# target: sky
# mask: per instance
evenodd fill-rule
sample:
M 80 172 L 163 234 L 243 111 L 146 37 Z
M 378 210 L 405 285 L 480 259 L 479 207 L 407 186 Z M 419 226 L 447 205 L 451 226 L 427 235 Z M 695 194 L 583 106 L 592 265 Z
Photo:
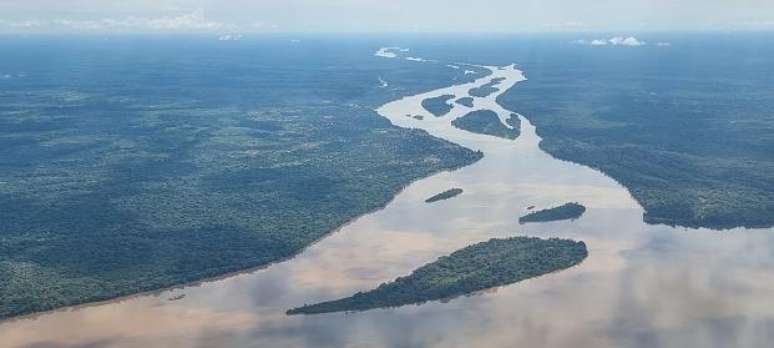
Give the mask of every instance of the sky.
M 0 0 L 0 32 L 25 33 L 144 33 L 205 32 L 222 33 L 289 32 L 514 32 L 704 30 L 774 30 L 774 0 L 284 0 Z

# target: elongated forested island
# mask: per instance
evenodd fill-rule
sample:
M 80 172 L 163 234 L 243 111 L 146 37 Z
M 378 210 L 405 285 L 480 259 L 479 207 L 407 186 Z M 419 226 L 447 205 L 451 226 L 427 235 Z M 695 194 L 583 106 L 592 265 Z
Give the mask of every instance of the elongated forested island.
M 453 106 L 448 102 L 456 97 L 453 95 L 442 95 L 437 97 L 428 98 L 422 101 L 422 105 L 426 110 L 432 114 L 437 117 L 443 116 L 450 112 Z
M 435 202 L 452 198 L 462 193 L 463 193 L 463 189 L 457 188 L 453 188 L 435 195 L 425 200 L 426 203 L 431 203 Z
M 469 113 L 452 121 L 452 125 L 460 129 L 475 133 L 500 137 L 507 139 L 514 139 L 518 137 L 520 133 L 520 120 L 516 114 L 512 114 L 507 121 L 513 128 L 509 128 L 502 124 L 498 116 L 494 111 L 488 110 L 477 110 Z
M 392 282 L 382 284 L 376 289 L 366 292 L 359 292 L 347 298 L 299 307 L 289 310 L 286 314 L 315 314 L 348 311 L 359 311 L 378 308 L 393 307 L 455 297 L 494 287 L 506 285 L 570 267 L 579 263 L 588 256 L 588 252 L 584 242 L 564 239 L 542 239 L 530 237 L 514 237 L 506 239 L 494 239 L 469 246 L 421 267 L 405 277 L 400 277 Z
M 578 203 L 573 202 L 571 203 L 567 203 L 560 206 L 532 212 L 519 218 L 519 223 L 540 222 L 558 221 L 561 220 L 577 219 L 585 213 L 586 208 L 582 205 Z

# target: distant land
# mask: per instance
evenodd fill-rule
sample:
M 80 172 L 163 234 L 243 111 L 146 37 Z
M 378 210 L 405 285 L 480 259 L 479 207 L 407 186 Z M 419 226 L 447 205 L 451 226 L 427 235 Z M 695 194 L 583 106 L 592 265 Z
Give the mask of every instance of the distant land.
M 579 263 L 588 256 L 585 243 L 562 239 L 543 239 L 527 237 L 514 237 L 506 239 L 494 239 L 466 247 L 417 269 L 407 276 L 397 278 L 392 282 L 382 284 L 374 290 L 359 293 L 347 298 L 299 307 L 287 311 L 288 315 L 301 314 L 315 314 L 348 311 L 360 311 L 378 308 L 393 307 L 455 297 L 494 287 L 506 285 L 570 267 Z

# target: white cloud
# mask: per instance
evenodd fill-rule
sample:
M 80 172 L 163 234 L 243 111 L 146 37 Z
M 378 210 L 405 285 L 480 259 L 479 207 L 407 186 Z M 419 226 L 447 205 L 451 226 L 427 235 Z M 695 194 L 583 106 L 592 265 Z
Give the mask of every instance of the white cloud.
M 225 24 L 219 22 L 208 20 L 204 15 L 203 11 L 199 10 L 192 13 L 174 17 L 150 18 L 135 18 L 135 22 L 128 22 L 132 25 L 146 26 L 152 29 L 163 30 L 215 30 L 220 29 L 226 26 Z
M 565 22 L 549 24 L 544 24 L 543 27 L 548 29 L 569 30 L 575 30 L 584 29 L 590 27 L 586 23 L 577 21 L 569 21 Z
M 280 26 L 276 24 L 269 23 L 262 21 L 257 21 L 247 26 L 248 28 L 257 29 L 262 31 L 269 30 L 275 31 L 280 28 Z
M 647 44 L 645 41 L 642 41 L 633 36 L 625 37 L 621 36 L 618 36 L 607 39 L 599 39 L 589 40 L 581 39 L 573 41 L 574 44 L 593 46 L 605 46 L 609 45 L 614 46 L 629 46 L 634 47 L 639 46 L 643 46 Z
M 0 26 L 15 28 L 33 28 L 51 26 L 83 31 L 104 30 L 145 31 L 212 31 L 228 29 L 230 26 L 223 23 L 207 19 L 201 9 L 193 12 L 175 16 L 161 17 L 143 17 L 131 16 L 122 18 L 82 19 L 59 18 L 48 21 L 29 20 L 23 21 L 14 21 L 0 20 Z
M 243 36 L 240 34 L 225 34 L 227 35 L 222 35 L 218 37 L 218 40 L 221 41 L 236 41 L 241 40 Z
M 399 47 L 381 47 L 374 55 L 376 56 L 386 58 L 396 58 L 398 55 L 394 52 L 397 51 L 401 51 L 403 50 Z
M 607 40 L 600 39 L 596 39 L 589 41 L 590 40 L 580 39 L 572 42 L 574 44 L 582 45 L 595 46 L 604 46 L 608 44 Z
M 640 41 L 635 37 L 631 36 L 627 37 L 622 37 L 618 36 L 620 37 L 614 37 L 609 39 L 608 42 L 613 45 L 630 46 L 642 46 L 646 44 L 644 41 Z
M 13 28 L 35 28 L 45 26 L 46 24 L 45 22 L 36 20 L 11 21 L 6 20 L 0 20 L 0 26 L 3 26 Z
M 732 27 L 745 29 L 752 30 L 761 30 L 770 29 L 774 28 L 774 21 L 767 21 L 749 21 L 733 23 L 731 25 Z
M 658 42 L 657 41 L 656 46 L 662 47 L 666 47 L 671 46 L 671 43 L 667 42 Z
M 422 58 L 418 57 L 414 57 L 408 56 L 410 57 L 405 57 L 406 60 L 418 62 L 434 62 L 433 60 L 429 60 Z

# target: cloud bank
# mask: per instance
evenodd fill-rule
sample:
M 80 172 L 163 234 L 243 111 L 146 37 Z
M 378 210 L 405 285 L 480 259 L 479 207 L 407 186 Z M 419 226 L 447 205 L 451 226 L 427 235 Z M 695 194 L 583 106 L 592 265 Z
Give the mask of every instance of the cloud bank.
M 480 33 L 548 32 L 628 32 L 684 30 L 757 30 L 774 28 L 774 0 L 622 0 L 616 1 L 536 0 L 488 0 L 482 8 L 481 2 L 438 0 L 394 0 L 390 1 L 362 0 L 132 0 L 118 1 L 96 0 L 0 0 L 0 31 L 15 32 L 60 32 L 72 26 L 95 30 L 100 27 L 106 33 L 111 30 L 158 31 L 171 26 L 175 30 L 218 30 L 212 27 L 231 26 L 242 32 L 282 31 L 299 33 L 328 32 L 382 33 L 387 32 L 457 32 L 461 30 Z M 62 25 L 53 24 L 58 20 Z
M 647 43 L 633 36 L 625 37 L 621 36 L 617 36 L 606 39 L 595 39 L 591 40 L 581 39 L 573 41 L 574 44 L 592 46 L 627 46 L 632 47 L 643 46 L 647 45 Z M 663 42 L 660 42 L 655 45 L 660 46 L 668 46 L 671 44 Z
M 221 41 L 238 41 L 242 39 L 243 35 L 239 34 L 226 34 L 218 37 L 218 40 Z
M 228 30 L 230 26 L 224 23 L 207 19 L 201 9 L 193 12 L 175 16 L 157 17 L 144 17 L 130 16 L 121 18 L 83 19 L 58 18 L 49 20 L 26 20 L 22 21 L 0 20 L 0 27 L 32 29 L 65 29 L 75 31 L 158 31 L 187 32 Z

